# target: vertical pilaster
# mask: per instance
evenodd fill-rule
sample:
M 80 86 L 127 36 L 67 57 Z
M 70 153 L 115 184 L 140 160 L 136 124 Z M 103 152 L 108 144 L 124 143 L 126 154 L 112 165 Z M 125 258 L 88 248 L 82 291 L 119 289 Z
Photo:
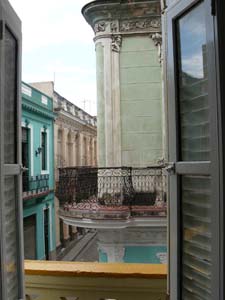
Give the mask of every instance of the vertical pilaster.
M 71 157 L 70 162 L 71 160 L 71 166 L 76 166 L 76 133 L 77 132 L 73 131 L 71 133 Z
M 92 144 L 91 149 L 91 154 L 92 162 L 92 166 L 95 166 L 94 150 L 94 138 L 92 138 L 92 142 L 91 146 Z
M 62 157 L 63 163 L 62 161 L 63 166 L 68 166 L 67 150 L 67 142 L 68 134 L 68 130 L 67 128 L 63 128 L 62 131 Z
M 77 133 L 76 140 L 76 166 L 80 166 L 81 164 L 81 155 L 80 146 L 80 142 L 81 138 L 80 137 L 80 133 Z
M 120 80 L 119 57 L 119 52 L 121 40 L 119 41 L 114 39 L 110 36 L 102 38 L 96 38 L 96 47 L 100 42 L 103 48 L 104 61 L 103 78 L 97 78 L 97 80 L 103 80 L 103 86 L 99 83 L 96 85 L 103 88 L 103 104 L 105 109 L 101 108 L 104 114 L 98 114 L 98 121 L 100 124 L 104 123 L 104 148 L 101 139 L 99 142 L 98 154 L 100 159 L 100 166 L 109 167 L 114 167 L 121 166 L 121 132 L 120 109 Z M 101 165 L 103 156 L 105 158 L 104 165 Z M 99 119 L 104 117 L 104 120 Z
M 113 167 L 113 118 L 112 85 L 112 66 L 111 45 L 111 38 L 104 38 L 104 63 L 105 61 L 104 68 L 104 93 L 105 115 L 105 142 L 106 162 L 106 167 Z
M 58 181 L 58 173 L 57 169 L 58 165 L 58 131 L 59 129 L 57 124 L 54 124 L 54 153 L 55 169 L 55 181 Z
M 64 223 L 63 224 L 63 240 L 65 245 L 64 245 L 65 247 L 67 243 L 68 243 L 70 235 L 69 237 L 69 225 L 68 225 Z
M 80 133 L 80 165 L 83 166 L 85 165 L 85 144 L 84 139 L 85 137 L 83 133 Z

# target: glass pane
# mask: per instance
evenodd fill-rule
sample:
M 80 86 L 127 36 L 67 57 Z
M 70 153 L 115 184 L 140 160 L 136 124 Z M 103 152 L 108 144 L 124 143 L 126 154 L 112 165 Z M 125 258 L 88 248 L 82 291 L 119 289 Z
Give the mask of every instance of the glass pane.
M 17 227 L 16 198 L 18 197 L 16 194 L 16 184 L 14 176 L 7 176 L 5 179 L 5 184 L 4 201 L 5 199 L 4 207 L 5 221 L 4 225 L 5 239 L 5 247 L 6 261 L 5 259 L 6 267 L 6 282 L 7 300 L 18 300 L 18 294 L 17 261 Z
M 16 108 L 16 72 L 17 68 L 16 67 L 17 61 L 16 57 L 17 49 L 17 45 L 16 40 L 9 30 L 6 27 L 5 32 L 5 67 L 4 96 L 4 103 L 5 107 L 4 116 L 5 116 L 4 123 L 4 134 L 5 138 L 4 145 L 4 162 L 9 164 L 16 163 L 16 113 L 17 115 Z
M 211 241 L 211 217 L 210 213 L 211 207 L 211 197 L 210 193 L 211 185 L 211 181 L 209 177 L 203 176 L 182 176 L 182 229 L 183 233 L 182 248 L 182 300 L 204 300 L 211 299 Z
M 210 160 L 209 135 L 209 114 L 208 91 L 207 63 L 206 50 L 206 35 L 204 11 L 203 2 L 186 15 L 179 20 L 177 25 L 178 31 L 178 53 L 179 95 L 180 122 L 181 158 L 184 161 L 206 161 Z

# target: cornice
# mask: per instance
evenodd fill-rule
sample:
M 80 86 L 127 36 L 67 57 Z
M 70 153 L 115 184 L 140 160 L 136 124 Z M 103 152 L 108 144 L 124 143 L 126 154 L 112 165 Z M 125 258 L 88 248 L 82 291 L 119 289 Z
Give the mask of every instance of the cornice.
M 70 126 L 68 127 L 74 128 L 79 131 L 87 131 L 92 134 L 95 135 L 97 134 L 97 127 L 90 127 L 86 124 L 82 124 L 71 118 L 66 117 L 68 116 L 62 115 L 58 115 L 58 117 L 56 119 L 56 124 L 58 124 L 60 126 L 64 127 L 63 125 L 64 123 L 65 127 Z
M 69 122 L 70 124 L 74 124 L 75 123 L 80 125 L 78 126 L 87 126 L 94 130 L 98 129 L 97 128 L 97 126 L 90 125 L 90 124 L 83 120 L 82 120 L 79 118 L 75 116 L 74 116 L 67 112 L 63 110 L 59 110 L 58 112 L 57 110 L 57 119 L 58 119 Z
M 133 0 L 132 1 L 128 0 L 121 1 L 113 0 L 99 1 L 94 1 L 86 5 L 82 10 L 83 15 L 86 20 L 92 27 L 96 35 L 95 37 L 107 34 L 123 34 L 141 32 L 161 32 L 161 18 L 160 1 L 158 0 L 147 1 Z
M 38 114 L 42 116 L 46 117 L 50 119 L 55 119 L 55 114 L 52 112 L 53 113 L 45 111 L 44 111 L 38 108 L 33 105 L 25 104 L 27 103 L 22 103 L 22 108 L 33 113 Z

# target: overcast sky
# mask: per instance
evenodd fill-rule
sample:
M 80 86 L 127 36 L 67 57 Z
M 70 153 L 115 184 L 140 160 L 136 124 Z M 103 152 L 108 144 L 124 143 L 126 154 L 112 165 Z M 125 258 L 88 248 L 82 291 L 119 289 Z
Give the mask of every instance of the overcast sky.
M 37 81 L 53 81 L 55 77 L 55 90 L 70 101 L 92 114 L 96 114 L 96 96 L 95 61 L 95 51 L 93 39 L 94 35 L 92 29 L 86 22 L 81 14 L 81 8 L 90 1 L 86 0 L 9 0 L 22 21 L 23 41 L 23 61 L 22 78 L 26 83 Z

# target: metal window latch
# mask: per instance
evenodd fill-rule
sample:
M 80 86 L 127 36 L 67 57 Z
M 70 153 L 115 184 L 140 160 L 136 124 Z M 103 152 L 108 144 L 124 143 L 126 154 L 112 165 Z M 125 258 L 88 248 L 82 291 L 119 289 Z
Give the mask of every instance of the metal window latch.
M 29 169 L 25 167 L 22 165 L 20 165 L 20 172 L 21 174 L 29 170 Z
M 167 162 L 165 169 L 169 176 L 170 175 L 174 175 L 175 173 L 175 163 L 173 162 L 169 162 L 168 164 Z

